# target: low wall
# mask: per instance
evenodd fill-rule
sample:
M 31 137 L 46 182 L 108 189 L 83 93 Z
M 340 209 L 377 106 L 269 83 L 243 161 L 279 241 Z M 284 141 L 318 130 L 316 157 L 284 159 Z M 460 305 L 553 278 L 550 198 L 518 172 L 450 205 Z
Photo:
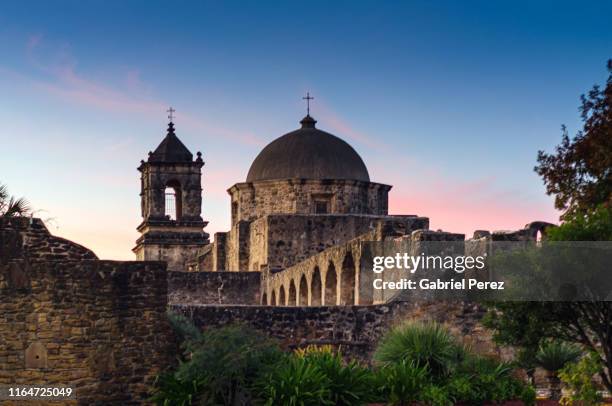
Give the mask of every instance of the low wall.
M 168 272 L 168 300 L 170 304 L 217 304 L 252 305 L 258 304 L 260 300 L 260 272 Z
M 79 404 L 86 405 L 99 404 L 122 405 L 141 404 L 148 398 L 153 380 L 158 373 L 174 363 L 176 351 L 174 337 L 166 317 L 167 287 L 165 264 L 157 262 L 120 262 L 91 260 L 31 262 L 26 260 L 14 260 L 3 264 L 0 260 L 0 384 L 21 384 L 70 385 L 75 386 Z
M 399 302 L 389 304 L 368 306 L 297 307 L 239 306 L 172 305 L 171 311 L 184 315 L 200 328 L 211 328 L 236 323 L 247 324 L 276 338 L 286 348 L 302 347 L 311 344 L 328 344 L 341 349 L 344 354 L 368 362 L 381 336 L 391 327 L 406 320 L 434 320 L 448 325 L 453 333 L 479 352 L 501 354 L 500 350 L 492 344 L 490 334 L 479 322 L 484 312 L 478 305 L 467 303 L 447 302 L 425 303 L 420 304 Z

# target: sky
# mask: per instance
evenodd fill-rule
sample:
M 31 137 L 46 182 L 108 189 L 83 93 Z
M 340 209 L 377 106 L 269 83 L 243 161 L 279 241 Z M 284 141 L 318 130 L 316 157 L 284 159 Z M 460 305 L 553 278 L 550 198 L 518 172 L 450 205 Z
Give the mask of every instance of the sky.
M 580 127 L 579 96 L 595 84 L 606 82 L 606 60 L 612 56 L 612 2 L 514 1 L 303 1 L 210 1 L 60 1 L 3 2 L 0 12 L 0 183 L 6 184 L 14 195 L 26 197 L 54 234 L 77 241 L 105 259 L 131 259 L 140 216 L 138 163 L 165 137 L 168 106 L 174 106 L 177 135 L 191 151 L 203 153 L 203 214 L 209 234 L 230 229 L 229 186 L 245 180 L 251 161 L 268 142 L 298 127 L 306 109 L 302 98 L 308 90 L 315 98 L 310 108 L 318 127 L 347 140 L 364 159 L 373 181 L 394 185 L 390 193 L 390 214 L 416 214 L 429 217 L 431 228 L 470 234 L 477 229 L 517 229 L 534 220 L 557 222 L 559 215 L 534 169 L 538 150 L 553 151 L 560 140 L 562 123 L 574 134 Z

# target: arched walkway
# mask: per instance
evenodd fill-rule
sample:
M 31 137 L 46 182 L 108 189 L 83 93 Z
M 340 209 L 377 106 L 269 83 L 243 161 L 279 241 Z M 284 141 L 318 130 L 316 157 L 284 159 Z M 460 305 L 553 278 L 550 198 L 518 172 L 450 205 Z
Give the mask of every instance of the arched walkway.
M 279 296 L 279 305 L 281 306 L 285 306 L 287 305 L 285 287 L 283 286 L 280 287 Z
M 359 295 L 358 300 L 360 305 L 369 305 L 374 303 L 374 293 L 373 283 L 375 278 L 375 274 L 373 271 L 373 259 L 370 247 L 366 244 L 364 245 L 359 263 Z
M 277 301 L 276 300 L 276 293 L 273 289 L 271 293 L 270 305 L 274 306 L 278 305 Z
M 341 273 L 340 280 L 341 293 L 340 294 L 340 305 L 355 305 L 355 276 L 356 270 L 352 254 L 348 252 L 343 260 Z
M 325 293 L 323 305 L 330 306 L 337 305 L 337 279 L 336 270 L 334 264 L 330 261 L 326 274 L 325 283 Z
M 265 292 L 262 297 L 262 299 L 261 304 L 264 305 L 268 305 L 267 296 L 267 295 Z
M 318 266 L 314 268 L 312 277 L 311 286 L 311 306 L 322 306 L 322 293 L 321 276 L 319 267 Z
M 296 306 L 297 300 L 297 293 L 295 283 L 293 279 L 292 279 L 289 284 L 288 302 L 288 306 Z
M 307 277 L 303 274 L 301 275 L 299 286 L 299 300 L 297 304 L 299 306 L 308 306 L 308 288 L 306 278 Z

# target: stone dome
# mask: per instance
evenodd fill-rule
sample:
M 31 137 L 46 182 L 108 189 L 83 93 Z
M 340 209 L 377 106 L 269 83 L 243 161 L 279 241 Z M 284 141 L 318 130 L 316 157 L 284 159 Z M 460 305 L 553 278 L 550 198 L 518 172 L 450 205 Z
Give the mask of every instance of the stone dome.
M 355 180 L 369 182 L 370 180 L 367 168 L 358 153 L 345 141 L 333 135 L 315 128 L 316 121 L 308 115 L 301 122 L 301 128 L 277 138 L 265 147 L 254 160 L 247 175 L 247 182 L 253 182 L 267 180 L 290 179 L 294 178 L 319 180 L 324 179 L 338 179 Z

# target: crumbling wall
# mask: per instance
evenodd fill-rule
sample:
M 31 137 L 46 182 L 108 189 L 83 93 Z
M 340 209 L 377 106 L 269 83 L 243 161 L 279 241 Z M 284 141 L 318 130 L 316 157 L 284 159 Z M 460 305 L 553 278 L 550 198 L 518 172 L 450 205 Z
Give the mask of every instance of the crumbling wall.
M 75 243 L 50 235 L 39 219 L 0 219 L 0 384 L 45 385 L 70 385 L 76 389 L 77 403 L 84 405 L 98 404 L 121 405 L 142 404 L 149 396 L 155 376 L 175 361 L 176 345 L 166 314 L 167 298 L 166 265 L 159 262 L 120 262 L 96 260 L 91 251 Z
M 254 305 L 259 303 L 260 293 L 260 272 L 168 272 L 168 299 L 170 304 L 217 304 Z
M 368 362 L 378 342 L 384 333 L 392 327 L 407 320 L 433 320 L 447 325 L 456 336 L 481 353 L 503 355 L 501 350 L 492 343 L 490 333 L 479 322 L 485 312 L 477 304 L 457 302 L 413 303 L 395 302 L 387 304 L 370 306 L 295 307 L 243 306 L 225 306 L 221 307 L 180 305 L 171 306 L 171 311 L 184 315 L 200 328 L 213 328 L 234 323 L 247 324 L 276 338 L 286 348 L 303 347 L 310 344 L 327 344 L 342 350 L 343 354 Z

